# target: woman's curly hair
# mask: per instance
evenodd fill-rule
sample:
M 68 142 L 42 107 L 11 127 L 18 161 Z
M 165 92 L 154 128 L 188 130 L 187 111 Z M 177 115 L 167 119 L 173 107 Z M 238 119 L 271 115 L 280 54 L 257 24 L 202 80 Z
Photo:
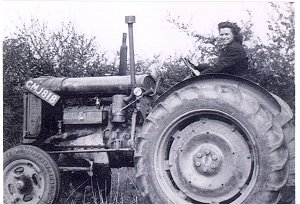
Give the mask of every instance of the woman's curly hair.
M 243 42 L 243 37 L 240 33 L 241 29 L 236 23 L 231 23 L 233 22 L 225 21 L 227 22 L 222 22 L 218 24 L 218 29 L 220 32 L 220 29 L 225 28 L 230 28 L 234 36 L 234 40 L 241 43 Z

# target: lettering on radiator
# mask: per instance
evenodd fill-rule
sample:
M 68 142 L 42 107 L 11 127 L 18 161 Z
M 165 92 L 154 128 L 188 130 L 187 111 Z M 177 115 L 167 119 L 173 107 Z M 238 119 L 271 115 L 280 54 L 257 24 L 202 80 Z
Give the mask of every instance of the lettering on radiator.
M 25 83 L 25 88 L 40 98 L 53 106 L 56 104 L 60 97 L 60 96 L 49 90 L 45 87 L 40 84 L 37 83 L 31 80 L 30 80 Z

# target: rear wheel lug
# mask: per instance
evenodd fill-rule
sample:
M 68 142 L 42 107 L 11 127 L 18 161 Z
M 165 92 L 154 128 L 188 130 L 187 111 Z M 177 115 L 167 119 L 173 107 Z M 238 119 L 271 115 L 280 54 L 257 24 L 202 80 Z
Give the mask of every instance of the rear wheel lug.
M 197 167 L 201 166 L 201 163 L 200 162 L 196 162 L 195 164 Z
M 213 155 L 212 158 L 213 160 L 217 160 L 217 156 L 215 155 Z
M 205 173 L 209 170 L 207 168 L 203 168 L 203 172 Z
M 210 154 L 210 150 L 205 150 L 205 154 L 208 155 Z
M 214 169 L 217 167 L 214 165 L 212 165 L 211 168 Z
M 197 157 L 200 158 L 202 157 L 202 154 L 201 153 L 197 153 Z

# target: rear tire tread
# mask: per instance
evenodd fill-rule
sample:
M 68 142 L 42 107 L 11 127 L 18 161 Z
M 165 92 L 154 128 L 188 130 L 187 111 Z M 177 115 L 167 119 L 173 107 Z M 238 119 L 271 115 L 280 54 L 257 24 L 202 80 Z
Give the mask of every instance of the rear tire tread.
M 218 103 L 224 103 L 224 105 L 228 105 L 227 99 L 234 99 L 233 103 L 235 108 L 242 112 L 246 118 L 250 119 L 258 130 L 264 130 L 262 136 L 260 137 L 268 139 L 269 146 L 265 147 L 270 150 L 267 157 L 271 157 L 275 164 L 279 163 L 282 165 L 277 165 L 270 169 L 268 173 L 273 175 L 272 178 L 276 177 L 277 179 L 266 180 L 268 188 L 265 188 L 256 195 L 256 199 L 258 203 L 263 202 L 267 204 L 272 204 L 277 203 L 280 196 L 280 189 L 284 186 L 287 181 L 287 176 L 286 163 L 289 155 L 280 153 L 282 146 L 285 146 L 284 137 L 281 128 L 279 129 L 277 124 L 275 124 L 274 117 L 268 109 L 261 104 L 259 102 L 252 94 L 243 92 L 234 86 L 227 87 L 220 85 L 216 85 L 213 87 L 205 87 L 193 85 L 191 90 L 199 95 L 196 97 L 202 100 L 214 100 Z M 151 132 L 152 128 L 156 128 L 157 124 L 161 123 L 168 114 L 170 114 L 178 108 L 178 104 L 181 104 L 190 99 L 186 98 L 182 98 L 182 96 L 189 96 L 189 89 L 192 86 L 187 86 L 173 93 L 155 107 L 154 108 L 147 118 L 143 127 L 142 137 L 138 137 L 137 150 L 135 158 L 137 174 L 139 179 L 137 181 L 143 191 L 143 195 L 148 195 L 144 198 L 150 203 L 159 203 L 160 201 L 152 188 L 148 184 L 147 178 L 149 177 L 148 172 L 150 168 L 147 163 L 146 159 L 147 150 L 146 146 L 147 142 L 151 145 L 147 138 L 152 136 Z M 160 118 L 152 117 L 153 115 L 157 116 L 157 115 L 161 116 Z M 255 122 L 257 119 L 264 120 L 263 123 L 261 121 Z M 249 96 L 253 100 L 249 102 L 248 101 Z M 260 116 L 267 116 L 267 121 L 265 118 Z M 259 106 L 253 105 L 254 104 L 258 104 Z M 247 108 L 253 108 L 250 110 Z M 232 113 L 233 116 L 236 113 Z

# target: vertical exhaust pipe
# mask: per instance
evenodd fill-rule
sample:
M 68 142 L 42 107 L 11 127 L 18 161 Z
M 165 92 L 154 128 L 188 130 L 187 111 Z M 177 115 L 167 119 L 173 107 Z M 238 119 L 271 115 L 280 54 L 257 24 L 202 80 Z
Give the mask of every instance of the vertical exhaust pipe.
M 125 21 L 128 25 L 129 41 L 130 66 L 131 82 L 131 94 L 133 94 L 133 91 L 136 85 L 135 72 L 135 68 L 134 51 L 133 33 L 133 23 L 135 23 L 135 16 L 127 16 L 125 17 Z
M 119 75 L 122 76 L 126 75 L 127 73 L 127 52 L 128 48 L 126 44 L 127 33 L 123 33 L 122 44 L 120 48 L 120 58 L 119 71 Z

